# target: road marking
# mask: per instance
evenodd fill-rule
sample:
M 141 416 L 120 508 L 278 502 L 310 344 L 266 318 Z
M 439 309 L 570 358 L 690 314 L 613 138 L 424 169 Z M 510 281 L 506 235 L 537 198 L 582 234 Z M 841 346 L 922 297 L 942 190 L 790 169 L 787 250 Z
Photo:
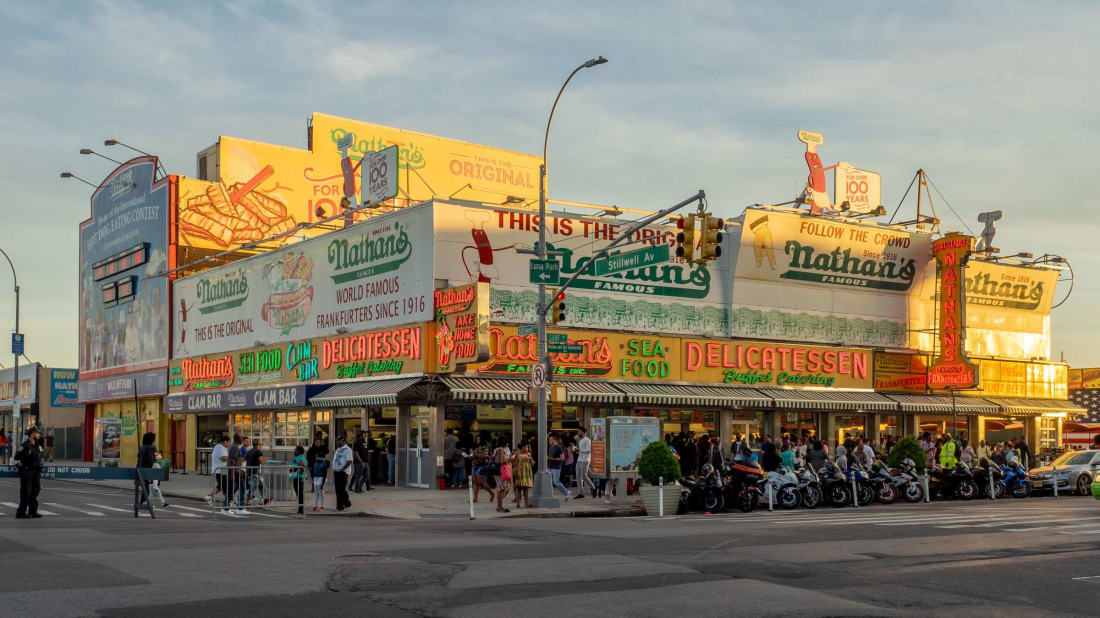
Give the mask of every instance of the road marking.
M 254 511 L 249 511 L 250 514 L 273 518 L 287 518 L 289 517 L 284 515 L 270 514 L 261 512 L 253 510 Z
M 118 512 L 128 513 L 132 513 L 134 509 L 126 509 L 94 503 L 88 503 L 86 505 L 98 508 Z
M 1096 583 L 1100 584 L 1100 576 L 1085 576 L 1083 577 L 1075 577 L 1070 579 L 1077 581 L 1081 581 L 1091 583 Z
M 178 512 L 174 512 L 174 514 L 180 516 L 188 518 L 199 518 L 200 516 L 193 513 L 180 512 L 176 511 Z
M 1051 529 L 1059 529 L 1083 527 L 1098 525 L 1100 525 L 1100 523 L 1094 523 L 1090 524 L 1062 525 L 1056 525 L 1040 526 L 1024 528 L 1006 528 L 1005 531 L 1033 531 Z M 1100 520 L 1100 517 L 1091 517 L 1089 518 L 1078 518 L 1063 520 L 1059 521 L 1087 521 Z
M 998 521 L 983 523 L 970 523 L 956 524 L 938 525 L 937 528 L 950 529 L 956 528 L 977 527 L 999 527 L 1023 523 L 1030 520 L 1043 519 L 1048 519 L 1048 516 L 1024 516 L 1020 517 L 1012 517 L 1002 518 Z
M 177 509 L 184 509 L 201 513 L 206 514 L 210 514 L 212 509 L 204 509 L 178 504 L 172 504 L 171 507 L 172 510 Z
M 90 511 L 58 503 L 48 502 L 43 503 L 48 505 L 63 509 L 70 510 L 85 514 L 91 516 L 102 517 L 106 515 L 101 512 L 94 511 Z
M 12 508 L 16 509 L 18 512 L 18 504 L 11 502 L 0 502 L 0 504 Z M 44 515 L 51 515 L 55 516 L 58 515 L 57 513 L 40 509 L 38 509 L 37 513 Z

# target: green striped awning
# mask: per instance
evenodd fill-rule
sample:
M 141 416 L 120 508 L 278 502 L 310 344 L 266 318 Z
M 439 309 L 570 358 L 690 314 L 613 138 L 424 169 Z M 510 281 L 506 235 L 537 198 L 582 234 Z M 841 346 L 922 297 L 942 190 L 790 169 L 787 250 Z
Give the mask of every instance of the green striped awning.
M 756 389 L 708 385 L 654 384 L 630 382 L 617 382 L 614 386 L 624 393 L 628 402 L 638 404 L 698 406 L 729 407 L 754 407 L 770 405 L 771 400 L 760 394 Z
M 830 391 L 774 389 L 759 389 L 760 393 L 772 399 L 776 408 L 838 410 L 896 411 L 898 406 L 896 402 L 877 393 L 871 392 L 847 391 Z
M 559 380 L 566 385 L 569 403 L 608 403 L 621 404 L 624 400 L 624 393 L 611 383 L 590 381 L 572 380 Z
M 987 397 L 989 401 L 1001 407 L 1005 413 L 1020 416 L 1038 416 L 1044 414 L 1087 414 L 1088 411 L 1068 401 L 1062 400 L 1014 398 L 1001 398 Z
M 476 401 L 493 401 L 524 402 L 528 401 L 528 389 L 531 384 L 529 379 L 491 378 L 458 376 L 444 376 L 439 379 L 449 390 L 453 398 L 457 400 Z
M 391 405 L 397 404 L 397 398 L 401 391 L 421 381 L 421 376 L 412 377 L 380 379 L 351 382 L 337 383 L 315 396 L 310 398 L 310 405 L 327 407 L 344 406 Z
M 979 397 L 963 395 L 956 395 L 954 405 L 950 396 L 918 394 L 890 394 L 886 396 L 897 402 L 902 412 L 921 413 L 952 414 L 953 413 L 965 415 L 1000 414 L 1001 410 L 996 404 Z

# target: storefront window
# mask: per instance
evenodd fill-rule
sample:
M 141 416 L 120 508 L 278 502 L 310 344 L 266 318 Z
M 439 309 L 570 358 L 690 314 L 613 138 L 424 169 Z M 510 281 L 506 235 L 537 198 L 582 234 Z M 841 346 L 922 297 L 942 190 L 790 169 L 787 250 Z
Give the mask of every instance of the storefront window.
M 734 412 L 731 432 L 734 439 L 739 435 L 749 440 L 750 449 L 760 450 L 763 441 L 762 416 L 762 412 L 744 411 L 739 410 Z
M 1039 448 L 1040 452 L 1056 449 L 1057 445 L 1057 431 L 1058 419 L 1054 418 L 1040 418 L 1039 443 Z
M 310 445 L 310 412 L 305 411 L 297 412 L 280 412 L 275 414 L 275 446 L 282 448 L 292 448 L 296 446 L 302 446 L 307 449 Z
M 272 429 L 271 425 L 272 421 L 272 413 L 268 412 L 253 412 L 251 413 L 242 413 L 233 415 L 233 431 L 242 437 L 248 437 L 255 443 L 257 440 L 268 446 L 272 445 Z
M 808 439 L 815 436 L 817 428 L 817 419 L 815 413 L 799 413 L 790 412 L 781 414 L 781 432 L 783 437 L 791 440 Z

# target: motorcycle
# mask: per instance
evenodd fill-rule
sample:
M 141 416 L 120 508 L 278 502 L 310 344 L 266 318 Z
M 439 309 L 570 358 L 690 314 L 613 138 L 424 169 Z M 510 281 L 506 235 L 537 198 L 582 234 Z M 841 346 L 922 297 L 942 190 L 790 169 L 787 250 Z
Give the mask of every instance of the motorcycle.
M 723 467 L 723 477 L 725 488 L 724 496 L 727 504 L 734 505 L 743 512 L 750 512 L 757 506 L 762 496 L 762 491 L 759 485 L 764 476 L 762 469 L 754 463 L 740 462 Z
M 854 457 L 849 460 L 849 468 L 847 474 L 847 481 L 850 485 L 855 480 L 856 488 L 856 493 L 859 505 L 866 505 L 873 501 L 875 497 L 875 490 L 869 481 L 870 478 L 867 472 L 863 467 Z
M 796 472 L 802 505 L 807 508 L 814 509 L 823 502 L 824 496 L 821 486 L 821 480 L 811 466 L 801 466 Z
M 930 493 L 933 497 L 940 495 L 947 499 L 955 499 L 970 500 L 978 495 L 978 486 L 974 481 L 972 472 L 967 464 L 959 462 L 954 468 L 947 469 L 937 466 L 930 471 Z
M 907 458 L 901 461 L 898 468 L 890 470 L 894 485 L 899 488 L 902 497 L 909 503 L 918 503 L 924 499 L 924 488 L 920 480 L 920 476 L 918 472 L 914 460 Z
M 1001 466 L 1001 470 L 1004 474 L 1004 484 L 1007 490 L 1016 498 L 1025 498 L 1029 496 L 1032 490 L 1032 485 L 1025 469 L 1017 462 L 1013 462 L 1010 466 L 1008 464 Z
M 823 485 L 822 490 L 825 499 L 830 505 L 840 507 L 850 504 L 852 495 L 846 475 L 831 461 L 826 461 L 824 466 L 818 472 L 820 478 Z
M 1005 482 L 1001 480 L 1006 474 L 997 466 L 993 464 L 987 459 L 983 458 L 979 465 L 975 466 L 972 470 L 974 474 L 974 480 L 978 487 L 980 496 L 986 498 L 990 498 L 991 484 L 994 498 L 1000 499 L 1004 494 L 1007 488 Z
M 890 469 L 880 460 L 875 460 L 872 464 L 872 468 L 868 482 L 875 494 L 875 498 L 882 504 L 890 504 L 897 501 L 901 493 L 899 488 L 895 484 Z
M 798 507 L 801 502 L 801 493 L 798 486 L 799 479 L 791 468 L 781 467 L 766 473 L 763 485 L 763 496 L 771 495 L 776 503 L 784 509 L 793 509 Z
M 711 512 L 721 511 L 725 502 L 723 481 L 720 475 L 709 463 L 702 467 L 701 473 L 697 480 L 693 480 L 689 477 L 681 477 L 680 482 L 682 487 L 679 512 L 685 512 L 691 510 L 701 510 Z

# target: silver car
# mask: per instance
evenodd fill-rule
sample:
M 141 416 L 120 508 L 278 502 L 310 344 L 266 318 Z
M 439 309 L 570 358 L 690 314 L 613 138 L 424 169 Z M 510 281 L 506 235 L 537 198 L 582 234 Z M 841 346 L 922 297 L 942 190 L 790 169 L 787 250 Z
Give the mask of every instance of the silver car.
M 1060 492 L 1076 491 L 1079 495 L 1090 495 L 1090 486 L 1095 478 L 1100 478 L 1100 450 L 1089 450 L 1085 451 L 1069 451 L 1060 456 L 1048 466 L 1033 469 L 1029 471 L 1029 479 L 1035 491 L 1052 491 L 1055 481 Z

